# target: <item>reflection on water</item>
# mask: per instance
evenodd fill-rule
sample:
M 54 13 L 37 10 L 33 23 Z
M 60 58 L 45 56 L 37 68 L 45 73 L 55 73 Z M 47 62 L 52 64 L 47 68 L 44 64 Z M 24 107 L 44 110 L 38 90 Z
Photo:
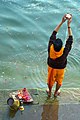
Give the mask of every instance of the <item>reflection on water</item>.
M 59 101 L 56 99 L 54 99 L 52 103 L 53 104 L 49 104 L 45 105 L 44 103 L 43 107 L 43 111 L 41 117 L 42 115 L 42 119 L 40 120 L 58 120 L 58 113 L 59 105 Z
M 17 110 L 13 110 L 9 109 L 9 115 L 8 113 L 9 118 L 14 118 L 16 113 L 17 113 Z

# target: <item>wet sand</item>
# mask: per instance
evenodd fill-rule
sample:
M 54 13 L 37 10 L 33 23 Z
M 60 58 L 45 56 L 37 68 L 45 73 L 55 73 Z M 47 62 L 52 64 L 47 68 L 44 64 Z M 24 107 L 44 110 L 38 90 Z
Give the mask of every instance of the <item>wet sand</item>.
M 61 95 L 59 97 L 55 98 L 53 97 L 53 93 L 51 98 L 48 98 L 46 93 L 45 90 L 31 89 L 29 90 L 34 100 L 34 102 L 30 104 L 24 104 L 24 111 L 22 112 L 19 110 L 15 111 L 10 109 L 8 105 L 7 104 L 7 100 L 9 97 L 9 93 L 14 91 L 12 90 L 0 90 L 0 120 L 80 120 L 80 89 L 76 88 L 78 89 L 62 89 L 61 91 Z

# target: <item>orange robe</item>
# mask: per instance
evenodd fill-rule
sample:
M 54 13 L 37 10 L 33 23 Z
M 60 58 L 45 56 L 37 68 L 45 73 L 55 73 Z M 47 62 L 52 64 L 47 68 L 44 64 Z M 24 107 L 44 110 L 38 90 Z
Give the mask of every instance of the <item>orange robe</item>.
M 51 68 L 49 65 L 48 68 L 48 80 L 47 81 L 48 85 L 52 87 L 56 81 L 59 85 L 62 85 L 62 83 L 64 76 L 64 69 L 57 69 Z M 57 53 L 54 49 L 54 45 L 52 44 L 50 47 L 50 58 L 55 59 L 61 56 L 63 53 L 64 48 L 62 47 L 60 51 L 58 52 Z

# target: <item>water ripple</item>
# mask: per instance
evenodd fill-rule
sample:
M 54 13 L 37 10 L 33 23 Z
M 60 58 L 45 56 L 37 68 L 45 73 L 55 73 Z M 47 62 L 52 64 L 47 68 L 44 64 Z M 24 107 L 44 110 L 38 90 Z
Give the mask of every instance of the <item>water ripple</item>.
M 52 31 L 56 24 L 60 21 L 63 14 L 67 12 L 71 12 L 73 14 L 73 18 L 72 27 L 75 39 L 74 41 L 74 45 L 69 55 L 68 59 L 68 63 L 64 82 L 64 87 L 67 86 L 80 86 L 80 73 L 80 43 L 80 36 L 79 32 L 75 32 L 79 30 L 79 17 L 80 15 L 79 10 L 80 12 L 79 0 L 78 2 L 67 0 L 69 1 L 63 0 L 58 1 L 48 0 L 1 0 L 0 3 L 0 75 L 0 79 L 1 85 L 2 85 L 7 88 L 18 87 L 24 87 L 22 86 L 29 87 L 37 87 L 39 88 L 46 87 L 47 69 L 47 46 L 49 37 Z M 65 27 L 63 26 L 62 32 L 64 33 L 65 32 Z M 64 34 L 60 35 L 65 38 Z M 7 83 L 4 86 L 3 83 Z

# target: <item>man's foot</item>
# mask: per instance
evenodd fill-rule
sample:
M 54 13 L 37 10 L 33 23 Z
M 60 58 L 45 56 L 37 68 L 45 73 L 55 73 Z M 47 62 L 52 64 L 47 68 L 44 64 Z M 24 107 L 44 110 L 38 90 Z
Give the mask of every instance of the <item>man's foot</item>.
M 46 92 L 49 98 L 50 96 L 51 98 L 51 91 L 50 93 L 49 89 L 47 89 Z
M 55 97 L 59 96 L 61 92 L 60 93 L 60 88 L 59 90 L 54 92 L 54 97 Z

